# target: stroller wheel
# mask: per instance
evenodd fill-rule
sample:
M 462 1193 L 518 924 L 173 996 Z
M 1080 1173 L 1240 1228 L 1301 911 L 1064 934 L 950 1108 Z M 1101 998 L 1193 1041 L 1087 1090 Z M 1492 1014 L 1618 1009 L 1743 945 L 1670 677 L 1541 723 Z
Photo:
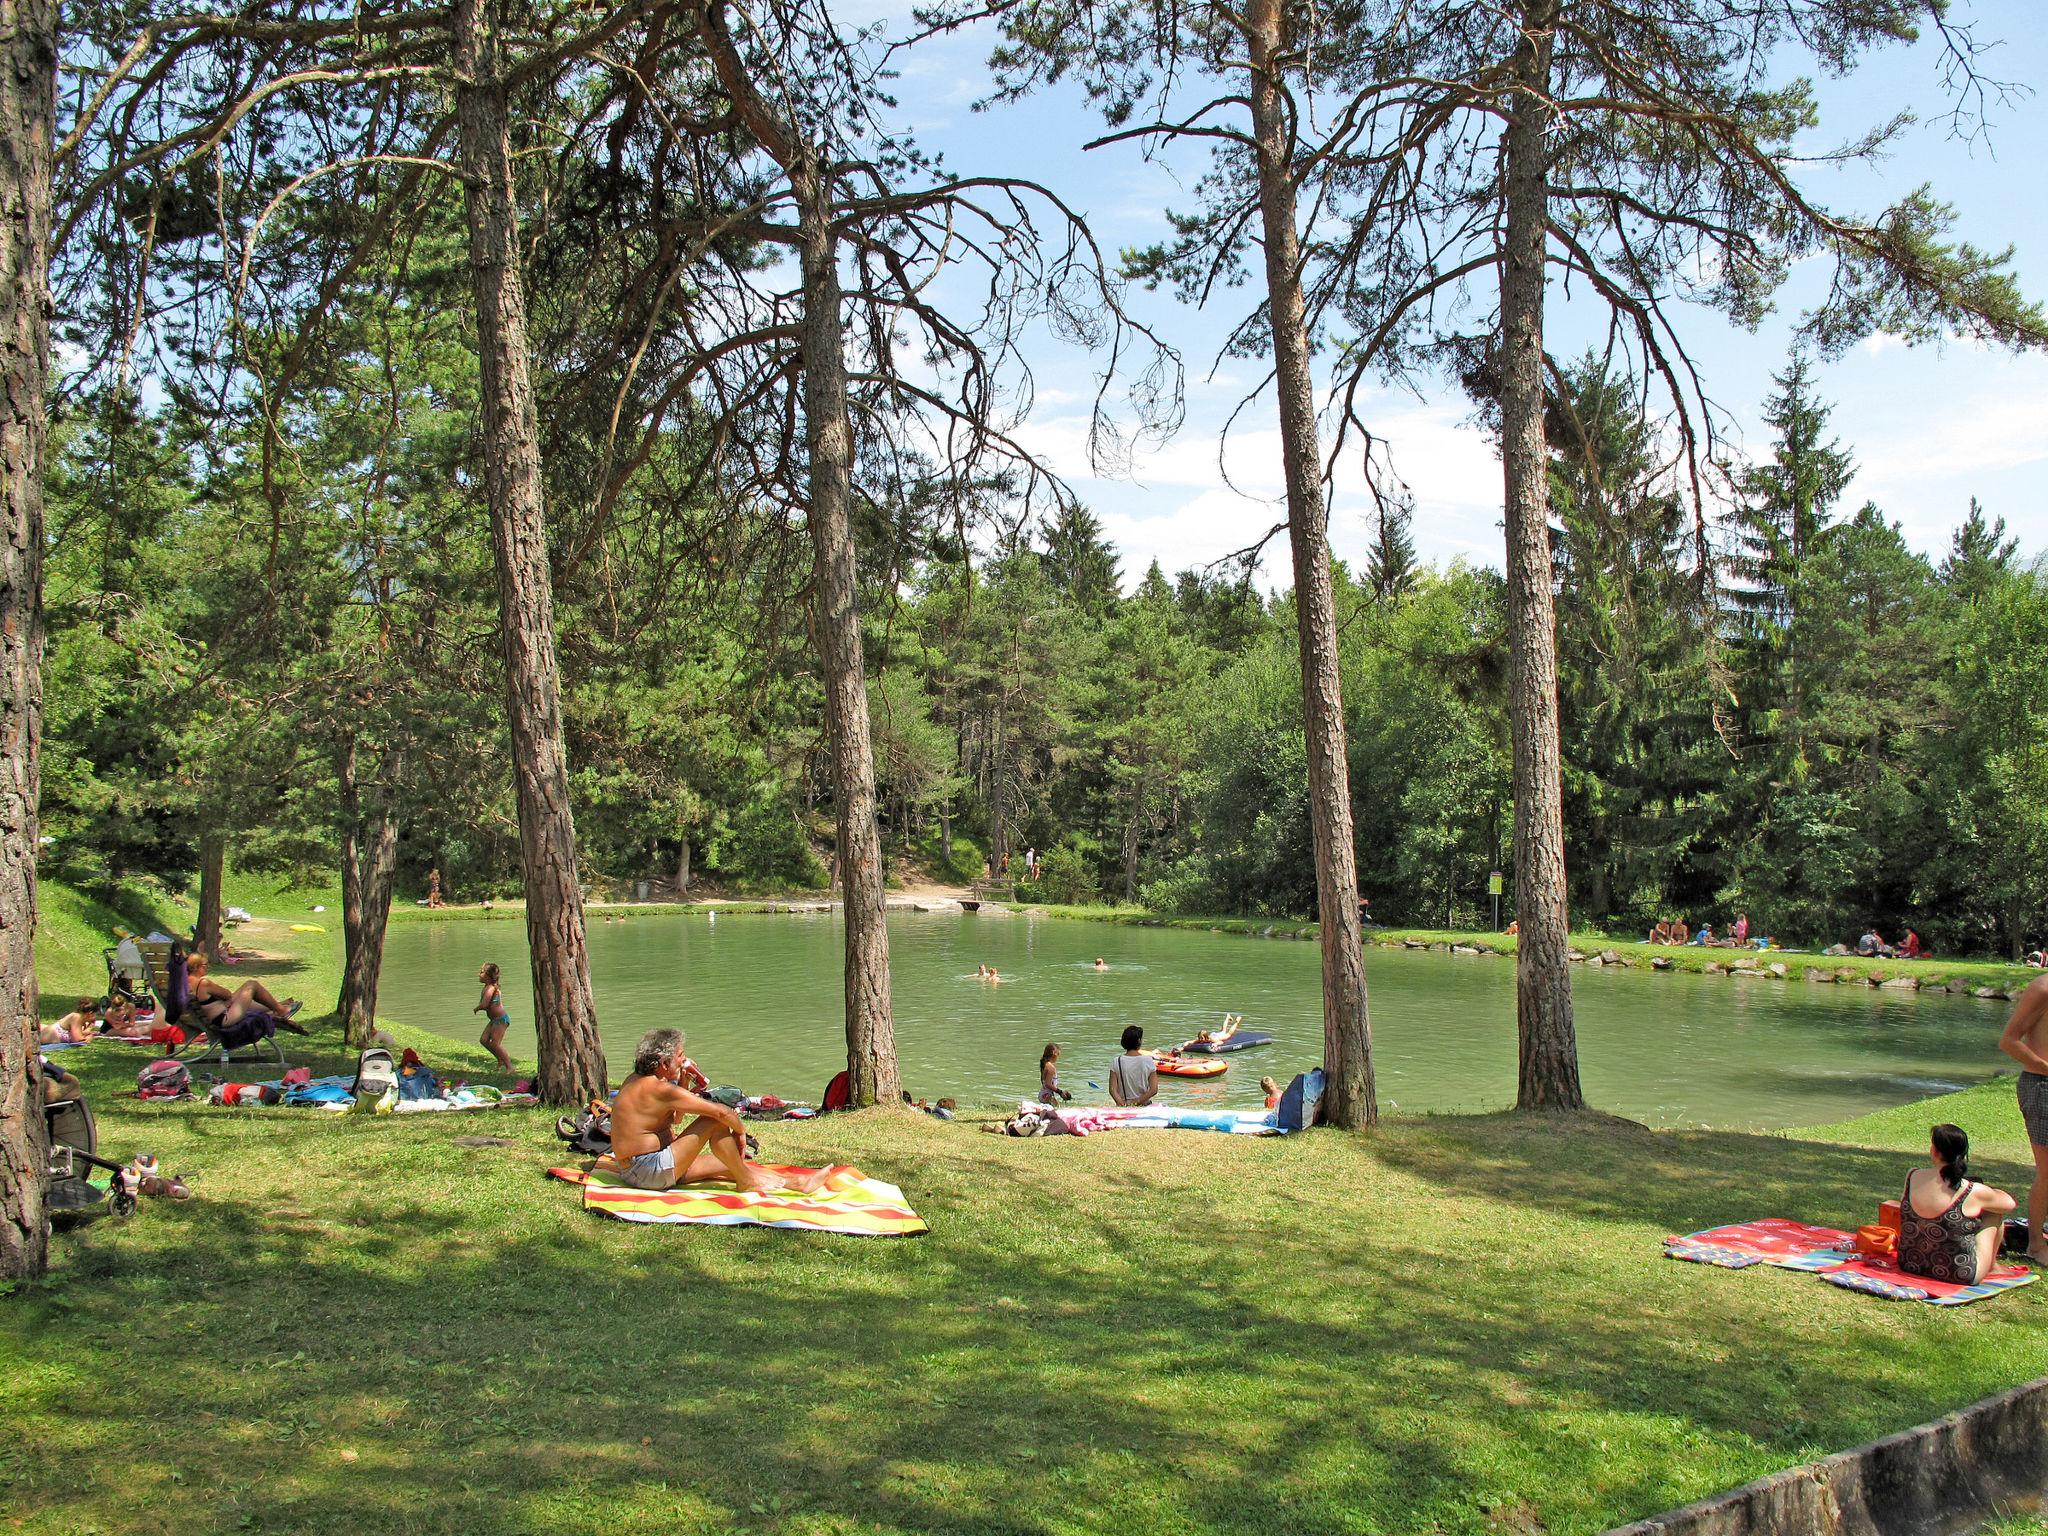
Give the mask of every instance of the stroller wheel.
M 125 1218 L 131 1216 L 137 1208 L 138 1202 L 136 1196 L 123 1188 L 113 1195 L 112 1207 L 116 1215 Z

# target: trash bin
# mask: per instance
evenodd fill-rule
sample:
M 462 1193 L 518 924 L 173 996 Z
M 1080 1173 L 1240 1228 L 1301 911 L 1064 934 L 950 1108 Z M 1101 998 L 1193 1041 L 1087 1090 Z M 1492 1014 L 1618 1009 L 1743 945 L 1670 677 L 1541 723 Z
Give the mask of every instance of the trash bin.
M 640 880 L 635 883 L 635 900 L 645 902 L 649 899 L 650 891 L 650 882 L 646 880 Z

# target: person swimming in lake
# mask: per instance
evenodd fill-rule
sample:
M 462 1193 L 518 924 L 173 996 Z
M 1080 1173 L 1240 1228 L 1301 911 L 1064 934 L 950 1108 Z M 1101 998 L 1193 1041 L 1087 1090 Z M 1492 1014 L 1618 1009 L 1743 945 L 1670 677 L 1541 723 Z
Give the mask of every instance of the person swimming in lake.
M 1930 1132 L 1930 1167 L 1912 1169 L 1906 1178 L 1900 1206 L 1897 1265 L 1905 1273 L 1954 1284 L 1971 1285 L 1987 1277 L 1995 1267 L 2003 1231 L 2003 1218 L 2018 1205 L 2009 1193 L 1967 1178 L 1968 1136 L 1954 1124 L 1938 1124 Z
M 1062 1101 L 1071 1101 L 1072 1094 L 1061 1087 L 1058 1080 L 1057 1062 L 1062 1050 L 1057 1043 L 1048 1042 L 1041 1055 L 1039 1084 L 1037 1102 L 1049 1105 Z
M 1102 957 L 1097 957 L 1093 963 L 1093 969 L 1099 972 L 1109 969 L 1108 962 Z
M 509 1072 L 514 1069 L 514 1061 L 505 1050 L 503 1043 L 511 1021 L 500 989 L 501 969 L 496 963 L 485 963 L 478 972 L 478 980 L 482 987 L 481 999 L 471 1012 L 485 1012 L 487 1023 L 478 1041 L 496 1058 L 501 1070 Z

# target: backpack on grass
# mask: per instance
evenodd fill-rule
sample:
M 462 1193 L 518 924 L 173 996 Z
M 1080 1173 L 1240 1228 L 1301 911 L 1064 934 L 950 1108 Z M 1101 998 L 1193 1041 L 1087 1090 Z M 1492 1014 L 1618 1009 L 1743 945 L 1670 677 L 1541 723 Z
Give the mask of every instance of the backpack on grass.
M 150 1063 L 139 1071 L 137 1079 L 137 1097 L 144 1100 L 174 1100 L 190 1097 L 190 1073 L 185 1064 L 174 1059 L 164 1058 Z
M 399 1097 L 397 1068 L 390 1051 L 381 1047 L 370 1047 L 361 1052 L 352 1091 L 356 1112 L 379 1114 L 391 1114 Z

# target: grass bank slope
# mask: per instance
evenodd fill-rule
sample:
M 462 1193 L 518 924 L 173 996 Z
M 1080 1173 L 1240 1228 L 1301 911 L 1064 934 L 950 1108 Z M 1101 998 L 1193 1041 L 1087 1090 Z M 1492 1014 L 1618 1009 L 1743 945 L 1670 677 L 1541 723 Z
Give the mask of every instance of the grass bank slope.
M 51 1280 L 0 1300 L 0 1504 L 23 1531 L 506 1532 L 544 1536 L 661 1526 L 813 1536 L 946 1531 L 1008 1536 L 1161 1533 L 1594 1531 L 1925 1419 L 2047 1370 L 2036 1293 L 1951 1312 L 1878 1302 L 1779 1271 L 1733 1274 L 1662 1260 L 1664 1234 L 1771 1212 L 1853 1226 L 1896 1187 L 1928 1119 L 1982 1115 L 1985 1177 L 2025 1182 L 1993 1091 L 1839 1129 L 1844 1139 L 1646 1130 L 1621 1121 L 1495 1116 L 1395 1121 L 1367 1138 L 1320 1132 L 1281 1141 L 1151 1132 L 1025 1142 L 885 1110 L 764 1132 L 772 1160 L 852 1162 L 902 1185 L 934 1229 L 918 1241 L 854 1240 L 753 1229 L 636 1228 L 589 1217 L 542 1170 L 560 1155 L 544 1113 L 368 1119 L 124 1101 L 139 1056 L 105 1043 L 67 1054 L 99 1103 L 106 1146 L 195 1172 L 198 1198 L 61 1238 Z M 252 930 L 288 990 L 331 975 L 333 936 L 295 934 Z M 475 1071 L 479 1055 L 403 1030 L 438 1065 Z

